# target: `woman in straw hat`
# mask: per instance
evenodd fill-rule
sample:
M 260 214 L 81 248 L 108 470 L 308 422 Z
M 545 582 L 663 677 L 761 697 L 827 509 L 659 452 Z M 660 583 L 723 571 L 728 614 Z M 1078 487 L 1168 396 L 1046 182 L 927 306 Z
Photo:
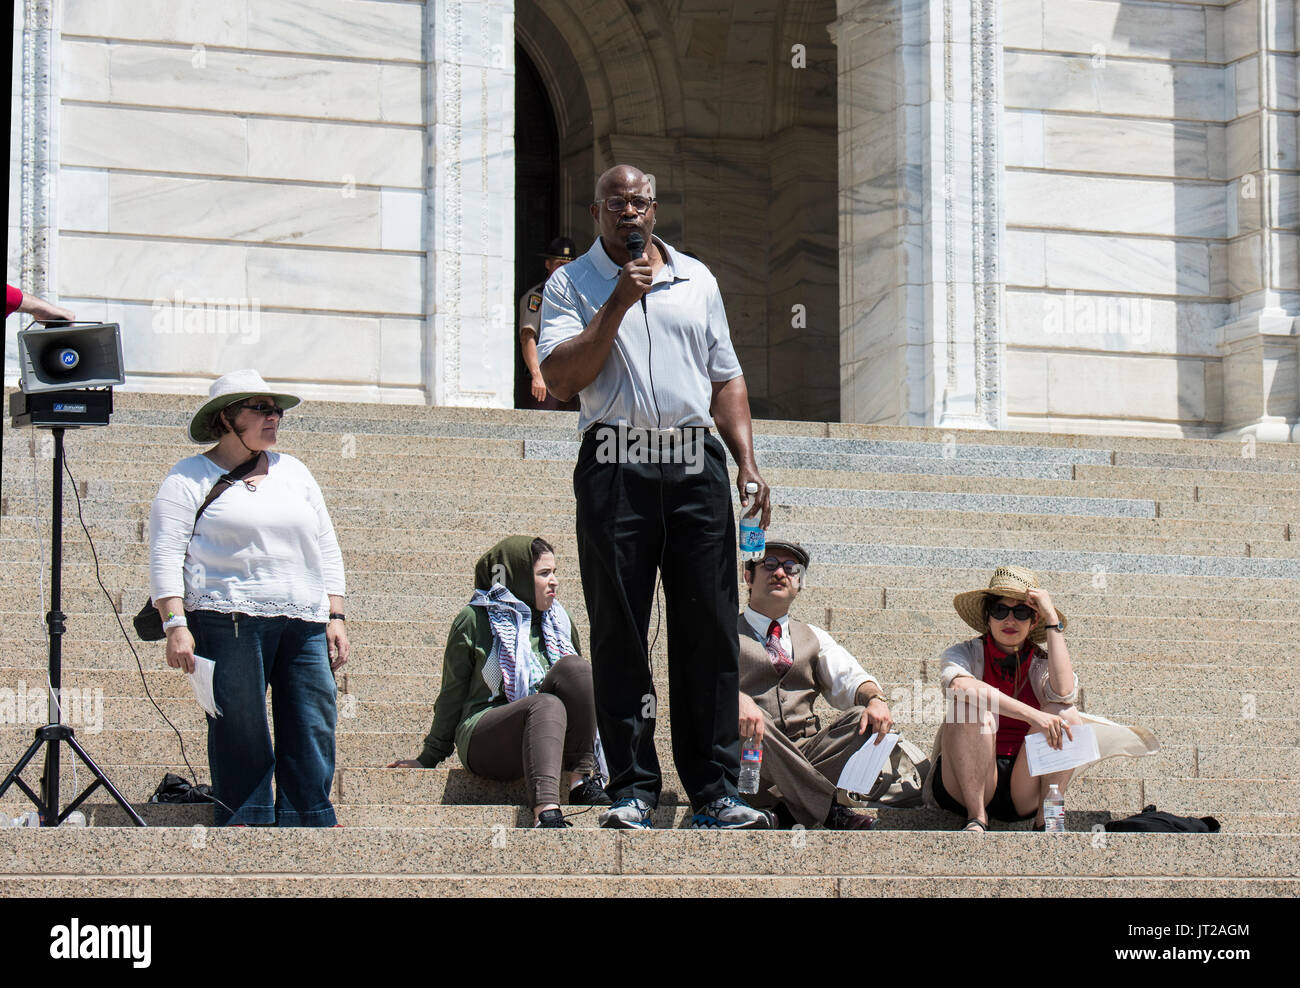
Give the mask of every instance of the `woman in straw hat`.
M 168 665 L 194 672 L 196 654 L 214 662 L 213 693 L 220 715 L 208 718 L 208 753 L 215 797 L 214 818 L 216 825 L 334 826 L 337 820 L 330 800 L 335 756 L 336 688 L 332 672 L 347 661 L 349 646 L 344 623 L 344 573 L 340 549 L 318 485 L 307 467 L 294 457 L 272 451 L 285 410 L 300 404 L 297 396 L 274 392 L 254 369 L 225 374 L 211 386 L 209 399 L 192 417 L 188 435 L 194 443 L 215 444 L 201 454 L 182 459 L 165 478 L 150 509 L 150 546 L 153 599 L 165 625 Z M 267 688 L 271 689 L 275 732 L 274 749 L 265 713 Z M 195 516 L 220 481 L 220 494 Z
M 1077 711 L 1078 682 L 1065 641 L 1066 620 L 1031 570 L 1012 565 L 996 568 L 986 588 L 959 594 L 953 600 L 958 615 L 980 635 L 946 649 L 941 659 L 941 685 L 951 696 L 946 719 L 935 739 L 924 795 L 926 802 L 966 816 L 966 831 L 986 831 L 989 816 L 1004 821 L 1034 820 L 1034 829 L 1043 830 L 1042 801 L 1053 783 L 1063 793 L 1080 768 L 1031 777 L 1024 743 L 1028 733 L 1042 733 L 1051 747 L 1060 749 L 1076 724 L 1089 723 L 1096 733 L 1101 757 L 1146 755 L 1159 749 L 1152 733 L 1142 728 L 1129 728 Z

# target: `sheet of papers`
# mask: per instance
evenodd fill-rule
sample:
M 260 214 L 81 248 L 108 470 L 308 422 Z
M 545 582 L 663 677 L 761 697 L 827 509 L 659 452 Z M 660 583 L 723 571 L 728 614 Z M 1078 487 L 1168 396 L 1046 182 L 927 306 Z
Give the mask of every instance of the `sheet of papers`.
M 865 795 L 869 792 L 888 763 L 890 754 L 896 745 L 899 735 L 891 732 L 878 744 L 874 743 L 879 734 L 872 736 L 846 763 L 837 782 L 838 788 Z
M 1059 750 L 1051 747 L 1042 733 L 1033 733 L 1026 735 L 1025 742 L 1029 774 L 1036 776 L 1062 771 L 1097 761 L 1100 757 L 1096 735 L 1090 725 L 1070 725 L 1073 740 L 1062 734 L 1063 747 Z
M 195 655 L 195 671 L 188 676 L 197 701 L 207 714 L 215 718 L 222 715 L 221 708 L 215 703 L 213 688 L 213 679 L 215 667 L 215 661 Z

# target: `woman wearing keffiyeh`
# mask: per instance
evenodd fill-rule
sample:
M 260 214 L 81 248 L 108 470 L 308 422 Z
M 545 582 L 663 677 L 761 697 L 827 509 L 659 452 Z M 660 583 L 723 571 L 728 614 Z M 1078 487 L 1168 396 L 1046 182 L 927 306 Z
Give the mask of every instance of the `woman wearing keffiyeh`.
M 544 539 L 513 535 L 501 541 L 476 562 L 474 595 L 453 621 L 445 651 L 440 694 L 435 704 L 433 723 L 418 759 L 393 762 L 388 767 L 434 767 L 455 750 L 470 772 L 501 781 L 525 777 L 534 815 L 534 827 L 569 827 L 559 808 L 561 773 L 567 773 L 570 805 L 609 805 L 600 780 L 604 775 L 596 728 L 590 664 L 580 657 L 576 631 L 556 596 L 558 588 L 554 550 Z

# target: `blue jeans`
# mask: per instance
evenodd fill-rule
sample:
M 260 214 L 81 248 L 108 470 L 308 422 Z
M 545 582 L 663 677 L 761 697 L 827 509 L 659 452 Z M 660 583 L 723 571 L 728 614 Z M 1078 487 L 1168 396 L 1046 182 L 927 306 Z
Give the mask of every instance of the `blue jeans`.
M 324 624 L 283 617 L 261 617 L 196 610 L 188 616 L 197 655 L 214 660 L 214 696 L 223 716 L 208 719 L 208 754 L 214 793 L 234 814 L 214 805 L 215 826 L 239 824 L 315 827 L 331 827 L 337 822 L 330 798 L 335 762 L 336 685 L 329 663 Z M 275 738 L 273 747 L 266 714 L 266 693 L 270 686 Z

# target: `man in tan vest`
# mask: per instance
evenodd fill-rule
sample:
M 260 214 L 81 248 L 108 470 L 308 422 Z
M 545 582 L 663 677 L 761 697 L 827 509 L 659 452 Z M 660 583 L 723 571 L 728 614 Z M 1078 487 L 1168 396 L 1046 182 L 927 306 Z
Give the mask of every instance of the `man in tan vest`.
M 802 586 L 810 554 L 797 543 L 767 539 L 765 559 L 745 561 L 745 581 L 750 590 L 748 606 L 737 618 L 740 643 L 740 737 L 762 739 L 763 757 L 758 793 L 747 798 L 753 807 L 777 807 L 778 817 L 809 827 L 819 823 L 836 830 L 869 829 L 871 818 L 838 803 L 836 781 L 849 758 L 862 746 L 890 729 L 893 722 L 879 683 L 822 629 L 790 618 L 789 611 Z M 813 708 L 819 695 L 844 714 L 823 727 Z

